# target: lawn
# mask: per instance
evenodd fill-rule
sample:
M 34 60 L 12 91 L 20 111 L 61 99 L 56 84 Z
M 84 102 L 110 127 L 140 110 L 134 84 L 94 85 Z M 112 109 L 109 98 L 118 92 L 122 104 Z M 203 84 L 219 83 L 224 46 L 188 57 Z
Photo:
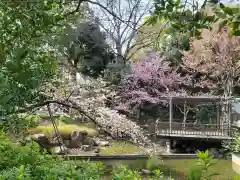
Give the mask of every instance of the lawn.
M 164 160 L 164 165 L 161 169 L 161 170 L 172 174 L 175 178 L 175 180 L 185 180 L 187 177 L 188 172 L 191 167 L 194 166 L 194 165 L 196 161 L 195 159 L 188 159 L 184 160 Z M 237 177 L 237 175 L 232 169 L 232 164 L 231 160 L 214 160 L 216 163 L 216 165 L 210 168 L 210 172 L 216 172 L 220 174 L 219 176 L 213 178 L 213 180 L 231 180 L 235 179 L 236 180 L 240 180 L 240 177 Z
M 122 141 L 115 141 L 111 142 L 110 146 L 102 147 L 101 146 L 100 155 L 121 155 L 138 154 L 142 154 L 143 152 L 139 147 L 131 143 Z

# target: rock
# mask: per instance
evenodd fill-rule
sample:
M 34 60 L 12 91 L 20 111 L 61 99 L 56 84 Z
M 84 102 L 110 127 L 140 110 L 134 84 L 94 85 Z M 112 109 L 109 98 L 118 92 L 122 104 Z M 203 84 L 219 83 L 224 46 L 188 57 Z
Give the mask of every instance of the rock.
M 109 141 L 99 141 L 95 143 L 99 144 L 97 145 L 104 147 L 105 146 L 109 146 Z
M 33 141 L 31 140 L 33 139 L 32 136 L 27 136 L 23 139 L 27 142 Z
M 69 145 L 69 147 L 74 148 L 80 148 L 84 143 L 84 141 L 87 137 L 87 133 L 88 135 L 87 131 L 82 131 L 84 132 L 78 131 L 73 131 L 71 134 L 71 139 Z
M 95 149 L 94 152 L 95 153 L 99 153 L 100 151 L 100 147 L 99 147 Z
M 110 141 L 111 139 L 112 141 L 112 137 L 108 136 L 107 135 L 106 140 Z
M 64 146 L 60 146 L 62 147 L 58 146 L 56 147 L 55 147 L 52 149 L 56 154 L 61 155 L 68 153 L 68 149 Z
M 49 137 L 47 137 L 43 134 L 35 134 L 30 137 L 32 137 L 32 141 L 33 140 L 39 144 L 40 146 L 40 147 L 48 149 L 53 147 L 55 145 L 53 144 L 52 144 L 48 138 Z
M 218 148 L 210 148 L 209 150 L 209 154 L 215 156 L 213 157 L 218 157 L 219 153 L 217 149 Z
M 153 173 L 150 171 L 150 170 L 142 169 L 142 173 L 146 175 L 149 175 Z
M 82 145 L 81 148 L 82 151 L 91 151 L 92 149 L 93 148 L 89 145 Z
M 239 128 L 240 128 L 240 120 L 238 120 L 234 122 L 234 125 Z
M 71 143 L 71 141 L 69 140 L 64 140 L 63 142 L 66 147 L 69 147 Z
M 34 134 L 32 135 L 31 136 L 32 140 L 37 140 L 42 137 L 46 137 L 45 134 Z
M 104 139 L 106 136 L 102 134 L 98 135 L 98 137 Z

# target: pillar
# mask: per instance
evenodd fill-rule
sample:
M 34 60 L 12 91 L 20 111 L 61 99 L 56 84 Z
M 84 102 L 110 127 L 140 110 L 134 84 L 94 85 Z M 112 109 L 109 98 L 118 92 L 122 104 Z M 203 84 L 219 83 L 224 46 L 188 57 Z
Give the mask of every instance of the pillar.
M 169 131 L 170 135 L 172 131 L 172 115 L 173 117 L 172 110 L 172 96 L 169 101 Z

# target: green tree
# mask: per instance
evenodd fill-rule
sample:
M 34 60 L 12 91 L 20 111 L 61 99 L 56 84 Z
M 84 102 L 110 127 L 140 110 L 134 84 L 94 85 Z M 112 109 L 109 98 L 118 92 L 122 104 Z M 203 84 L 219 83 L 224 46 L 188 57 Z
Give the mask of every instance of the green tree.
M 56 46 L 55 42 L 58 36 L 73 21 L 69 21 L 68 17 L 75 16 L 70 13 L 72 8 L 69 4 L 65 4 L 61 1 L 35 1 L 33 2 L 29 0 L 21 1 L 0 1 L 0 32 L 1 36 L 0 47 L 0 100 L 1 98 L 0 105 L 1 123 L 5 125 L 10 124 L 13 128 L 14 126 L 12 121 L 5 121 L 8 119 L 9 115 L 19 111 L 19 108 L 23 107 L 27 104 L 31 104 L 40 100 L 40 88 L 44 86 L 45 83 L 50 81 L 57 71 L 58 58 L 60 54 Z
M 114 53 L 106 42 L 106 38 L 104 33 L 100 31 L 100 29 L 97 24 L 96 24 L 89 22 L 86 22 L 79 24 L 78 27 L 74 33 L 72 38 L 70 38 L 68 54 L 69 54 L 68 61 L 71 65 L 75 71 L 73 72 L 81 72 L 84 74 L 90 75 L 96 77 L 101 74 L 106 67 L 108 63 L 113 61 L 114 59 Z
M 170 27 L 164 32 L 171 33 L 177 31 L 185 33 L 190 31 L 192 36 L 197 36 L 201 34 L 199 30 L 204 28 L 210 29 L 212 24 L 217 21 L 221 22 L 221 27 L 228 25 L 231 29 L 231 35 L 240 35 L 240 29 L 239 31 L 240 21 L 240 14 L 239 7 L 230 7 L 226 6 L 218 1 L 214 0 L 204 0 L 202 4 L 197 1 L 190 2 L 187 0 L 183 1 L 179 0 L 155 0 L 155 10 L 153 16 L 149 19 L 149 23 L 156 23 L 157 20 L 164 18 L 169 20 Z M 205 13 L 205 9 L 210 3 L 213 7 L 213 14 L 209 14 Z

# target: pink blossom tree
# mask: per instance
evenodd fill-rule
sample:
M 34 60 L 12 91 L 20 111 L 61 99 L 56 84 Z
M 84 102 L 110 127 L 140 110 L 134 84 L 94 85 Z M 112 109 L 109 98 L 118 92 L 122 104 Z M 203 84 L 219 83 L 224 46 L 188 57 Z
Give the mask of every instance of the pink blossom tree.
M 164 57 L 162 57 L 160 53 L 153 52 L 149 52 L 148 54 L 137 62 L 132 63 L 132 70 L 131 74 L 125 76 L 119 86 L 120 92 L 120 102 L 117 107 L 120 111 L 130 112 L 134 109 L 138 109 L 147 104 L 158 105 L 163 102 L 161 97 L 173 95 L 178 96 L 183 96 L 187 94 L 185 90 L 182 88 L 182 84 L 187 84 L 190 80 L 189 76 L 182 76 L 173 69 L 169 67 L 168 63 L 164 61 Z
M 235 37 L 237 36 L 230 37 L 229 30 L 225 28 L 219 32 L 207 30 L 206 29 L 202 31 L 202 39 L 193 38 L 190 43 L 191 48 L 190 51 L 184 53 L 183 62 L 185 67 L 192 71 L 199 72 L 206 74 L 209 78 L 201 79 L 200 86 L 208 86 L 210 89 L 215 90 L 219 87 L 223 89 L 223 93 L 224 97 L 228 97 L 233 95 L 233 87 L 239 83 L 240 67 L 240 37 Z
M 191 46 L 190 51 L 184 53 L 183 62 L 186 68 L 192 71 L 204 73 L 208 78 L 202 78 L 200 84 L 202 86 L 208 86 L 212 91 L 213 94 L 215 90 L 223 89 L 223 97 L 226 98 L 232 97 L 234 93 L 233 91 L 235 86 L 239 84 L 240 76 L 240 37 L 234 36 L 230 37 L 229 29 L 223 28 L 220 32 L 207 30 L 203 30 L 201 36 L 203 37 L 200 39 L 193 38 L 190 45 Z M 229 102 L 225 100 L 222 106 L 222 113 L 221 123 L 230 125 L 228 110 L 229 106 L 228 107 Z

